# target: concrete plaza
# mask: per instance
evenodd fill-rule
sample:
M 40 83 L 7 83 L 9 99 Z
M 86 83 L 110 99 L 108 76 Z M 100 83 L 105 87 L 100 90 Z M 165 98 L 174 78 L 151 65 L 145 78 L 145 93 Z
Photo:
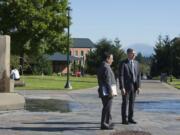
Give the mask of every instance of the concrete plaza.
M 72 112 L 65 113 L 57 112 L 30 112 L 26 110 L 0 111 L 0 135 L 108 135 L 114 132 L 130 130 L 131 131 L 144 131 L 149 132 L 153 135 L 180 135 L 180 114 L 173 112 L 153 112 L 140 109 L 136 106 L 135 113 L 135 119 L 139 123 L 135 125 L 121 125 L 121 99 L 120 90 L 118 96 L 114 98 L 113 105 L 112 115 L 115 126 L 115 130 L 100 130 L 100 122 L 101 112 L 102 106 L 101 101 L 98 97 L 97 92 L 97 88 L 92 88 L 94 89 L 71 91 L 67 92 L 51 91 L 16 91 L 27 98 L 53 99 L 67 100 L 72 102 L 78 106 L 73 107 Z M 137 96 L 136 101 L 140 103 L 147 102 L 155 102 L 171 100 L 171 101 L 180 99 L 180 91 L 166 84 L 162 83 L 158 81 L 150 80 L 146 80 L 148 81 L 143 81 L 141 94 Z

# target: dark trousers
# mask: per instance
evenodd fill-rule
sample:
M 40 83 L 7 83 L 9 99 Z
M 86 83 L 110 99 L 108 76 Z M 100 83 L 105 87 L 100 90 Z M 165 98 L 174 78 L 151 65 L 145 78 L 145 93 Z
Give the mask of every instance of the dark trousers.
M 101 127 L 109 127 L 111 125 L 112 119 L 111 112 L 112 102 L 112 98 L 107 96 L 101 98 L 102 100 L 103 108 L 102 108 L 101 123 Z
M 136 93 L 134 89 L 133 87 L 133 89 L 129 91 L 126 95 L 122 95 L 122 106 L 121 111 L 122 117 L 122 121 L 126 121 L 127 119 L 127 106 L 128 108 L 128 120 L 132 120 L 133 119 L 134 111 L 134 103 L 136 95 Z

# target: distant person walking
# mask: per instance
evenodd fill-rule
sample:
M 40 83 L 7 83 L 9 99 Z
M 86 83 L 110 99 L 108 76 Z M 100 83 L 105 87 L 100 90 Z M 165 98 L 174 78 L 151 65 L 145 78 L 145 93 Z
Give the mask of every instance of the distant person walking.
M 124 60 L 120 63 L 119 70 L 119 85 L 122 95 L 122 106 L 121 110 L 122 120 L 122 124 L 130 124 L 128 123 L 136 124 L 137 122 L 133 119 L 134 113 L 134 103 L 136 95 L 137 92 L 139 95 L 141 84 L 141 75 L 140 71 L 139 64 L 135 59 L 136 54 L 134 50 L 130 48 L 128 49 L 127 50 L 127 54 L 128 58 Z M 128 108 L 128 115 L 127 112 L 127 106 Z M 129 104 L 129 108 L 128 106 Z
M 102 110 L 101 121 L 101 129 L 103 130 L 107 129 L 105 130 L 113 129 L 114 124 L 112 122 L 112 118 L 111 113 L 112 103 L 113 97 L 111 93 L 112 89 L 111 87 L 112 85 L 116 85 L 116 83 L 113 71 L 112 71 L 111 67 L 110 67 L 113 61 L 113 55 L 109 53 L 105 53 L 104 56 L 104 60 L 101 65 L 98 71 L 97 75 L 99 88 L 98 89 L 99 97 L 101 98 L 103 106 Z
M 14 80 L 20 80 L 20 75 L 18 69 L 17 69 L 12 66 L 12 69 L 10 74 L 10 78 Z

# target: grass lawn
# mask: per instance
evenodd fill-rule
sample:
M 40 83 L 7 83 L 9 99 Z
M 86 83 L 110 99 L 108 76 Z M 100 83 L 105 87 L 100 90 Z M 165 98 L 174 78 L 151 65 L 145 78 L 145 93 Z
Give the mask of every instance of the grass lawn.
M 21 80 L 25 82 L 26 85 L 23 87 L 15 87 L 16 90 L 64 90 L 64 87 L 66 83 L 66 76 L 36 76 L 32 75 L 34 76 L 21 76 Z M 80 89 L 89 88 L 97 86 L 97 80 L 95 76 L 79 77 L 71 77 L 70 75 L 70 81 L 73 89 Z
M 173 81 L 171 82 L 168 81 L 169 84 L 179 89 L 180 89 L 180 79 L 173 79 Z

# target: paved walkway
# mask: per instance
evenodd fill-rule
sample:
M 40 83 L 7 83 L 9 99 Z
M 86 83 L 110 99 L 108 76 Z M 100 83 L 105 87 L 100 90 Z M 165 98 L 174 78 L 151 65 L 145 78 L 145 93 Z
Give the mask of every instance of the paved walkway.
M 50 91 L 17 91 L 21 94 L 28 98 L 40 98 L 47 99 L 52 98 L 56 99 L 67 100 L 75 102 L 78 106 L 74 107 L 72 112 L 67 113 L 53 112 L 30 112 L 25 110 L 5 111 L 0 111 L 0 135 L 108 135 L 111 133 L 118 131 L 132 130 L 149 132 L 153 135 L 180 135 L 180 114 L 173 113 L 153 112 L 147 112 L 143 110 L 136 108 L 135 113 L 135 118 L 139 123 L 135 125 L 121 125 L 121 96 L 115 97 L 114 100 L 112 114 L 115 125 L 115 129 L 110 131 L 103 131 L 99 129 L 100 125 L 101 109 L 102 107 L 100 99 L 98 98 L 96 88 L 95 89 L 72 91 L 68 92 Z M 180 98 L 180 91 L 175 89 L 171 87 L 166 84 L 163 84 L 158 81 L 143 81 L 142 89 L 143 89 L 142 93 L 137 97 L 136 101 L 141 103 L 150 101 L 179 100 Z

